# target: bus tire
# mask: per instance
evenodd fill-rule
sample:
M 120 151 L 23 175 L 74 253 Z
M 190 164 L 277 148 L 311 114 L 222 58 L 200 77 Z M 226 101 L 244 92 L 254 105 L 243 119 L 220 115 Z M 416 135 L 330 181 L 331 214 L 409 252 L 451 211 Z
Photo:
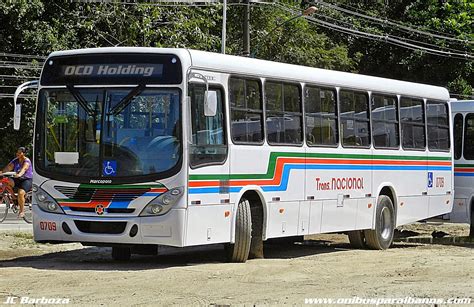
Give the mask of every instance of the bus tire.
M 112 258 L 117 261 L 126 261 L 130 260 L 131 256 L 131 248 L 129 247 L 112 247 Z
M 357 231 L 349 231 L 348 233 L 348 237 L 350 244 L 351 247 L 354 248 L 359 249 L 363 249 L 367 247 L 365 240 L 365 238 L 364 231 L 360 230 L 355 230 Z
M 249 256 L 251 241 L 252 235 L 251 237 L 252 228 L 251 215 L 250 204 L 247 199 L 241 199 L 238 205 L 236 213 L 235 238 L 235 243 L 226 245 L 227 259 L 229 262 L 233 262 L 242 263 L 246 262 Z
M 376 211 L 375 224 L 375 229 L 364 230 L 364 234 L 366 241 L 367 246 L 372 249 L 380 250 L 384 250 L 390 247 L 393 241 L 395 225 L 395 221 L 394 210 L 393 205 L 391 200 L 388 196 L 384 195 L 380 195 L 378 199 Z

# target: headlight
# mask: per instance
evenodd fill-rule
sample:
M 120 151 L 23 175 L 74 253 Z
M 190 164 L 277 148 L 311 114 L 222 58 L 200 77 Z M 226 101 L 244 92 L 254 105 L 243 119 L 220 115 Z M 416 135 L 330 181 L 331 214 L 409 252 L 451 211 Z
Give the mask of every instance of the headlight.
M 182 196 L 184 191 L 184 187 L 178 187 L 170 190 L 162 194 L 154 199 L 144 208 L 140 214 L 140 216 L 153 216 L 166 214 L 177 202 Z
M 40 187 L 36 186 L 36 190 L 33 194 L 36 200 L 38 205 L 41 210 L 46 212 L 60 214 L 64 214 L 64 212 L 62 209 L 55 200 L 54 198 L 53 198 L 47 193 L 42 189 Z

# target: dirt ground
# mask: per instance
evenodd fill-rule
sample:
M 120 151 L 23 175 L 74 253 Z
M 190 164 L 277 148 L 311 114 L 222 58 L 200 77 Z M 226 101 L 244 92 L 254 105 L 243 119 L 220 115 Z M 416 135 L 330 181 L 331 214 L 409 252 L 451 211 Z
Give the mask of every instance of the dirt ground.
M 265 249 L 265 259 L 250 260 L 244 264 L 224 263 L 224 248 L 218 245 L 206 247 L 180 249 L 162 248 L 158 256 L 133 256 L 129 263 L 112 262 L 109 248 L 83 247 L 79 244 L 54 245 L 34 243 L 29 233 L 0 232 L 0 305 L 10 296 L 36 298 L 68 298 L 73 305 L 271 305 L 305 305 L 305 298 L 351 298 L 355 296 L 362 298 L 403 298 L 408 296 L 422 298 L 474 297 L 474 244 L 465 244 L 461 246 L 405 243 L 396 243 L 387 251 L 351 250 L 345 235 L 322 235 L 306 237 L 304 243 L 286 244 L 266 244 Z M 402 231 L 416 231 L 422 236 L 429 236 L 433 230 L 440 230 L 453 235 L 466 236 L 468 231 L 467 225 L 436 225 L 417 224 L 405 227 Z

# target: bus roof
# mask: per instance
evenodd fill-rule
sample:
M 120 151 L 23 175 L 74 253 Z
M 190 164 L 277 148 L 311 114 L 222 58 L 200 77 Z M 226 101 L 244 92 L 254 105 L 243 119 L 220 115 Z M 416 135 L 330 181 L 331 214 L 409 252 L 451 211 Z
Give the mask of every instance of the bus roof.
M 49 57 L 81 54 L 104 53 L 168 53 L 176 54 L 181 58 L 186 57 L 191 60 L 192 66 L 197 69 L 209 70 L 218 72 L 231 73 L 248 76 L 272 78 L 312 83 L 322 86 L 337 86 L 351 89 L 370 90 L 376 92 L 380 92 L 447 101 L 449 100 L 449 93 L 446 89 L 442 87 L 383 78 L 344 72 L 308 67 L 269 61 L 239 56 L 227 55 L 196 50 L 186 49 L 139 47 L 109 47 L 105 48 L 96 48 L 72 50 L 53 52 Z

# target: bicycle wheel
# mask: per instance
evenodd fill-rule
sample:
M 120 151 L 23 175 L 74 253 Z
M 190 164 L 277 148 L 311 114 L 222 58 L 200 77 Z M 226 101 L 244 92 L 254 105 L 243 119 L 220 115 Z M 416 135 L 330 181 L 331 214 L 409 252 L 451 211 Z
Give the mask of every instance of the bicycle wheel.
M 25 196 L 24 215 L 23 219 L 28 223 L 32 223 L 32 193 L 30 190 Z
M 0 223 L 4 221 L 6 219 L 8 212 L 8 211 L 10 204 L 10 200 L 8 196 L 4 194 L 1 196 L 0 207 Z

